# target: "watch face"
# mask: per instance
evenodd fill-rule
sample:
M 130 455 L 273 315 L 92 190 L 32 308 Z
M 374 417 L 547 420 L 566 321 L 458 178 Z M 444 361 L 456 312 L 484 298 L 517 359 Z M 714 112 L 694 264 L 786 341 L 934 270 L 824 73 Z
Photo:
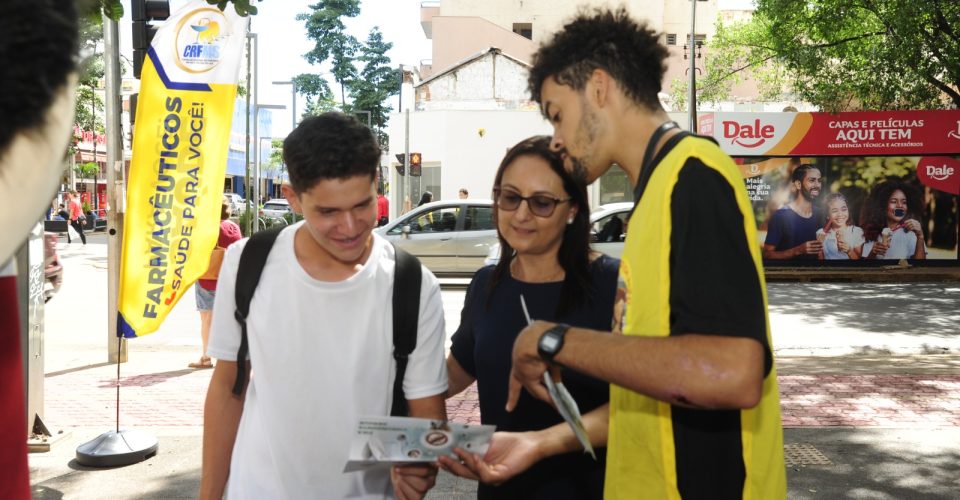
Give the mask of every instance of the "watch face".
M 559 339 L 555 335 L 551 334 L 544 336 L 541 340 L 541 348 L 548 352 L 552 352 L 556 350 L 559 345 Z

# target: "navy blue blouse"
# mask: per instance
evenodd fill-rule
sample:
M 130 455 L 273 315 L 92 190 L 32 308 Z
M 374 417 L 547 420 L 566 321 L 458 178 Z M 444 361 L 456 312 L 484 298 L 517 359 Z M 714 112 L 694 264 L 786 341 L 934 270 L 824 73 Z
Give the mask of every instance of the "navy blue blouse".
M 496 425 L 499 431 L 521 432 L 543 429 L 564 421 L 555 408 L 523 391 L 513 412 L 506 412 L 505 408 L 514 339 L 527 324 L 520 301 L 522 294 L 532 320 L 540 319 L 605 331 L 610 331 L 620 261 L 604 255 L 591 262 L 592 289 L 585 292 L 589 299 L 559 317 L 556 313 L 563 282 L 543 283 L 525 283 L 508 276 L 488 296 L 488 286 L 493 274 L 493 266 L 484 267 L 477 272 L 467 291 L 459 328 L 452 338 L 451 353 L 465 371 L 477 379 L 482 424 Z M 525 472 L 497 487 L 480 484 L 477 498 L 602 498 L 606 449 L 598 448 L 596 462 L 582 452 L 570 453 L 545 459 Z M 608 402 L 609 384 L 565 368 L 562 376 L 563 382 L 584 414 Z

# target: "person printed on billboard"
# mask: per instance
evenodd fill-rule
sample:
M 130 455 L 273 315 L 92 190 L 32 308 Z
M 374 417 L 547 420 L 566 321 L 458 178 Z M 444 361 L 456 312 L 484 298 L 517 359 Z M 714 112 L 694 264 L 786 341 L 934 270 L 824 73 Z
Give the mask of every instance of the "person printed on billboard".
M 826 197 L 825 202 L 827 221 L 825 227 L 817 230 L 816 237 L 822 244 L 822 249 L 820 255 L 820 259 L 843 260 L 857 260 L 861 257 L 860 252 L 864 241 L 862 228 L 854 225 L 851 217 L 846 198 L 842 193 L 832 193 Z
M 922 206 L 919 192 L 901 179 L 892 177 L 875 185 L 865 201 L 861 216 L 861 224 L 863 228 L 865 241 L 860 254 L 869 259 L 926 259 L 926 248 L 922 226 L 920 222 Z
M 822 244 L 816 237 L 820 222 L 815 209 L 822 187 L 822 174 L 816 166 L 808 164 L 798 165 L 791 175 L 791 179 L 795 192 L 792 200 L 774 213 L 768 223 L 766 236 L 763 247 L 763 259 L 784 260 L 798 258 L 817 258 L 822 250 Z

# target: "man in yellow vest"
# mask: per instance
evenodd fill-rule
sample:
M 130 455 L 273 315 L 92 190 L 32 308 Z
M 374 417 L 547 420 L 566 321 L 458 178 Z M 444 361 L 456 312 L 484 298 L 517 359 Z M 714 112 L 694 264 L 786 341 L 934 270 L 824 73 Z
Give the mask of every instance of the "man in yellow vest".
M 778 499 L 787 495 L 776 372 L 773 364 L 762 262 L 752 210 L 742 178 L 733 161 L 711 140 L 681 131 L 669 118 L 658 99 L 667 51 L 654 31 L 630 18 L 623 9 L 584 11 L 538 50 L 531 68 L 528 87 L 554 129 L 553 146 L 565 155 L 566 167 L 592 183 L 616 163 L 634 184 L 636 205 L 624 247 L 613 333 L 536 321 L 523 331 L 515 343 L 508 410 L 515 404 L 522 387 L 541 399 L 550 400 L 541 378 L 548 369 L 557 378 L 565 367 L 612 383 L 608 419 L 603 409 L 584 416 L 591 440 L 609 445 L 605 497 L 619 499 Z M 568 428 L 556 426 L 550 439 L 544 438 L 530 460 L 580 447 Z M 491 465 L 487 472 L 526 466 L 505 460 Z

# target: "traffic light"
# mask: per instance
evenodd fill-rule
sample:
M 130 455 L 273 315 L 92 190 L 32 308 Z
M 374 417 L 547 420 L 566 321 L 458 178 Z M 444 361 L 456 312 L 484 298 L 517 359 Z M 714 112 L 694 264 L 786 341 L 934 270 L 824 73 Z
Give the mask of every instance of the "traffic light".
M 421 153 L 410 153 L 410 175 L 418 177 L 421 176 L 421 160 L 422 162 Z
M 128 109 L 129 120 L 130 128 L 130 138 L 131 150 L 132 148 L 132 138 L 136 117 L 136 113 L 138 102 L 138 94 L 134 93 L 129 96 Z
M 131 5 L 132 32 L 133 62 L 134 77 L 139 80 L 144 60 L 151 42 L 158 28 L 150 23 L 167 19 L 170 14 L 169 0 L 132 0 Z
M 399 163 L 396 168 L 398 172 L 401 176 L 405 175 L 405 154 L 399 153 L 395 155 Z

